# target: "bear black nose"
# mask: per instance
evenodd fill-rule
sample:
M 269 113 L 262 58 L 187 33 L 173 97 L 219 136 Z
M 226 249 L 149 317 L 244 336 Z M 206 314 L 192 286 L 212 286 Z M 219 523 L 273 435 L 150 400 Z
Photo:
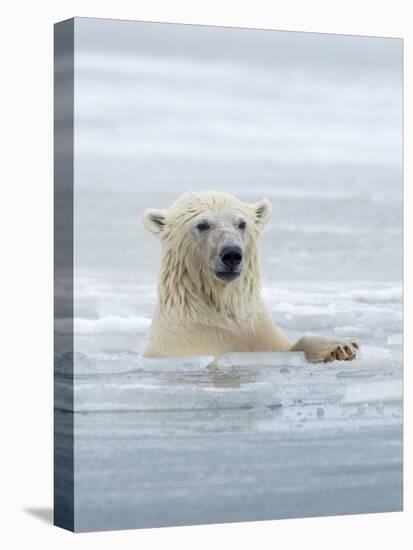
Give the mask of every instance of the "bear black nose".
M 233 269 L 237 267 L 241 263 L 242 259 L 242 249 L 238 246 L 227 246 L 222 249 L 220 256 L 222 263 L 227 267 Z

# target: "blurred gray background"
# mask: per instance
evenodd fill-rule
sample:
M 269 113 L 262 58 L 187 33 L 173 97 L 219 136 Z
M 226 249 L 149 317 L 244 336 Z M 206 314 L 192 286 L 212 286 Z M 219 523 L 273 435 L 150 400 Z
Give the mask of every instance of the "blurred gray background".
M 251 201 L 267 195 L 274 207 L 273 221 L 263 241 L 264 279 L 270 283 L 276 280 L 401 280 L 402 173 L 402 41 L 397 39 L 363 37 L 104 20 L 77 19 L 75 34 L 75 109 L 76 263 L 77 273 L 94 276 L 98 265 L 100 277 L 119 268 L 150 284 L 157 274 L 159 249 L 151 236 L 143 233 L 140 218 L 145 207 L 165 207 L 187 190 L 224 190 Z

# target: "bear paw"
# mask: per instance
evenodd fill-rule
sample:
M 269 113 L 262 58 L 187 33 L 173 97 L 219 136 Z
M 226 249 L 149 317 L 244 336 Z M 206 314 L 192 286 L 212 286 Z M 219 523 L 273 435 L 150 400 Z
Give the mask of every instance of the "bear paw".
M 356 341 L 350 341 L 346 342 L 344 341 L 341 343 L 335 344 L 332 350 L 328 352 L 324 358 L 324 362 L 330 362 L 335 360 L 344 361 L 348 361 L 352 360 L 356 357 L 359 346 Z

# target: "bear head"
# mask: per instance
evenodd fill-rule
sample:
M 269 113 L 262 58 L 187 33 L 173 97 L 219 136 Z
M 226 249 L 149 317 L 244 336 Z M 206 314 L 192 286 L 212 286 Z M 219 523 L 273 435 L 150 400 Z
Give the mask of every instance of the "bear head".
M 164 250 L 164 257 L 169 257 L 170 269 L 183 270 L 193 279 L 206 279 L 215 284 L 227 285 L 240 278 L 256 260 L 257 242 L 263 227 L 271 216 L 271 203 L 265 198 L 253 203 L 246 203 L 227 193 L 219 192 L 192 192 L 183 194 L 169 209 L 149 209 L 144 212 L 143 220 L 145 228 L 161 240 Z

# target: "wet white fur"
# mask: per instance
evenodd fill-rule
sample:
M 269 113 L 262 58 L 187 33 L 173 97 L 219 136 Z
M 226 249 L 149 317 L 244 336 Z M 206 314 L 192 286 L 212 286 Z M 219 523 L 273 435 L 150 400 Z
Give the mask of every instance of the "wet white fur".
M 145 211 L 143 220 L 145 228 L 158 237 L 162 245 L 161 271 L 158 288 L 158 302 L 144 356 L 220 355 L 226 352 L 259 351 L 304 351 L 310 361 L 326 361 L 334 359 L 353 359 L 356 351 L 352 343 L 318 337 L 304 337 L 294 345 L 270 318 L 261 296 L 259 257 L 259 242 L 262 230 L 271 215 L 271 206 L 267 198 L 251 204 L 244 203 L 230 194 L 219 192 L 184 193 L 169 209 L 162 210 L 150 209 Z M 242 272 L 239 278 L 231 282 L 223 282 L 216 277 L 214 269 L 220 250 L 226 244 L 241 246 L 243 255 Z M 202 232 L 197 230 L 197 223 L 205 218 L 211 223 L 211 230 Z M 246 221 L 246 228 L 242 231 L 238 228 L 239 220 Z M 351 352 L 347 353 L 343 346 L 351 346 Z

